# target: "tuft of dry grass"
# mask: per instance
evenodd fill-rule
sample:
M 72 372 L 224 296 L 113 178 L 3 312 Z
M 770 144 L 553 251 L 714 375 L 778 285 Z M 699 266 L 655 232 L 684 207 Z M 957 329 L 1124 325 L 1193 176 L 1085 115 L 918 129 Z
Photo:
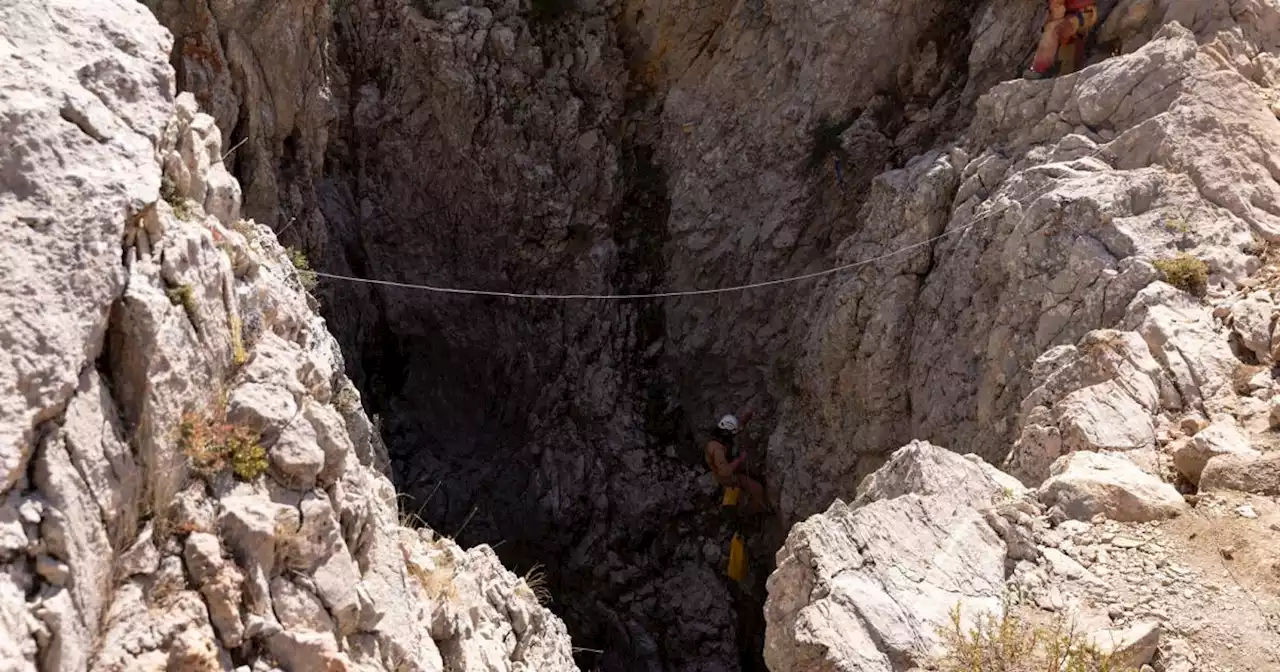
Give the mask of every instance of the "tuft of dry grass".
M 522 578 L 524 584 L 539 603 L 544 605 L 552 603 L 553 599 L 547 584 L 547 578 L 545 572 L 540 564 L 536 564 L 528 570 Z
M 248 354 L 246 349 L 242 331 L 242 323 L 238 316 L 232 315 L 229 322 L 232 344 L 232 362 L 235 367 L 243 366 L 248 360 Z
M 411 575 L 417 580 L 425 594 L 434 601 L 449 601 L 457 598 L 457 591 L 456 580 L 457 568 L 449 555 L 445 555 L 443 563 L 429 567 L 425 567 L 406 556 L 406 567 Z

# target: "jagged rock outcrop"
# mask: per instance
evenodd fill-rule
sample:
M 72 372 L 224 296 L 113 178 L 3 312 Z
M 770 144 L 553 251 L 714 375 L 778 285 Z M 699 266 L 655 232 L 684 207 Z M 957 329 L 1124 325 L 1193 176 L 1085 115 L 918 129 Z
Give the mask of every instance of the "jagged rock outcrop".
M 284 2 L 219 2 L 215 0 L 142 0 L 174 35 L 170 58 L 181 90 L 192 92 L 203 111 L 214 117 L 230 164 L 244 186 L 243 206 L 254 219 L 277 229 L 294 218 L 313 219 L 317 199 L 312 181 L 321 174 L 331 120 L 338 113 L 326 68 L 330 47 L 331 4 L 322 0 L 291 0 Z
M 1169 343 L 1181 332 L 1190 344 L 1198 325 L 1175 318 L 1192 311 L 1178 293 L 1148 286 L 1160 276 L 1150 262 L 1184 251 L 1208 262 L 1210 286 L 1238 282 L 1260 267 L 1253 236 L 1272 236 L 1267 204 L 1274 201 L 1265 151 L 1242 153 L 1228 165 L 1218 164 L 1206 141 L 1270 148 L 1280 137 L 1280 124 L 1267 106 L 1266 22 L 1276 8 L 1259 6 L 1235 32 L 1221 32 L 1227 2 L 1188 23 L 1197 33 L 1170 22 L 1137 50 L 1051 82 L 1006 81 L 982 96 L 961 150 L 925 157 L 876 181 L 864 209 L 864 219 L 879 226 L 847 241 L 846 261 L 952 232 L 927 254 L 869 265 L 829 290 L 811 326 L 812 339 L 798 362 L 800 392 L 787 402 L 793 410 L 770 440 L 783 508 L 802 514 L 857 481 L 857 451 L 877 451 L 886 432 L 872 430 L 892 418 L 888 435 L 941 436 L 957 448 L 998 460 L 1020 433 L 1027 473 L 1040 478 L 1062 443 L 1114 449 L 1153 445 L 1152 428 L 1143 419 L 1168 404 L 1211 413 L 1236 360 L 1223 350 L 1188 348 L 1185 354 Z M 1122 335 L 1130 355 L 1073 365 L 1067 349 L 1095 328 L 1138 331 L 1143 343 Z M 1127 416 L 1109 435 L 1073 436 L 1079 418 Z M 1154 357 L 1181 399 L 1170 399 L 1168 385 L 1132 379 L 1151 376 Z M 1046 383 L 1055 397 L 1052 406 L 1027 396 Z M 1220 343 L 1205 312 L 1205 343 Z M 1222 69 L 1223 56 L 1238 54 L 1239 69 Z M 849 343 L 862 343 L 867 356 L 848 356 Z M 857 246 L 855 241 L 873 236 L 890 244 Z
M 462 551 L 450 539 L 399 525 L 396 491 L 375 463 L 386 461 L 334 340 L 304 288 L 309 276 L 295 269 L 269 229 L 239 217 L 241 189 L 222 164 L 222 133 L 189 93 L 175 97 L 169 35 L 140 4 L 123 0 L 87 3 L 52 0 L 0 7 L 0 41 L 9 46 L 0 75 L 9 122 L 0 156 L 0 226 L 7 227 L 0 303 L 8 357 L 0 367 L 4 473 L 0 504 L 0 657 L 6 670 L 311 669 L 344 670 L 575 669 L 564 624 L 539 604 L 534 588 L 504 569 L 487 546 Z
M 765 607 L 767 624 L 765 658 L 770 670 L 852 670 L 892 672 L 936 654 L 942 643 L 940 632 L 950 621 L 952 608 L 959 608 L 966 624 L 978 615 L 998 610 L 1003 589 L 1006 545 L 978 511 L 1005 495 L 1001 479 L 992 478 L 994 469 L 929 444 L 911 444 L 898 450 L 887 465 L 875 474 L 873 484 L 854 507 L 838 500 L 828 510 L 794 526 L 778 556 L 778 567 L 769 579 L 769 597 Z M 960 467 L 956 472 L 937 468 L 940 463 Z

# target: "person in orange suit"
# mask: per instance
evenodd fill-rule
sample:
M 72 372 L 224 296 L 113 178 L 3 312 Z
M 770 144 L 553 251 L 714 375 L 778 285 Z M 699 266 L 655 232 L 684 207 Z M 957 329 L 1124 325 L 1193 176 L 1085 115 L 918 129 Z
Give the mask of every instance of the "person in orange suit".
M 1031 68 L 1023 76 L 1028 79 L 1043 79 L 1050 76 L 1056 64 L 1060 47 L 1071 43 L 1086 36 L 1097 22 L 1097 8 L 1094 0 L 1049 0 L 1050 10 Z

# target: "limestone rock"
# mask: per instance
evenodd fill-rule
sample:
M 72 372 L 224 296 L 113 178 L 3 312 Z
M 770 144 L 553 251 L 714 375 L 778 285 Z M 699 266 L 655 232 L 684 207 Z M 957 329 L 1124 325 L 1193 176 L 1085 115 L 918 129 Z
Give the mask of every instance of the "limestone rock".
M 1280 495 L 1280 453 L 1232 453 L 1215 456 L 1208 460 L 1200 476 L 1199 486 L 1202 491 L 1231 490 L 1266 495 Z
M 1155 429 L 1151 415 L 1160 407 L 1163 383 L 1160 365 L 1151 355 L 1146 342 L 1137 333 L 1101 330 L 1088 333 L 1078 346 L 1064 346 L 1043 355 L 1034 370 L 1040 383 L 1023 402 L 1024 414 L 1023 431 L 1006 462 L 1012 473 L 1029 482 L 1038 483 L 1048 476 L 1050 465 L 1061 455 L 1076 451 L 1137 450 L 1155 446 Z
M 894 670 L 897 661 L 926 658 L 936 653 L 941 641 L 935 631 L 949 622 L 949 609 L 959 605 L 966 620 L 978 613 L 997 610 L 1004 581 L 1005 544 L 974 510 L 967 507 L 951 510 L 930 497 L 910 494 L 891 499 L 876 501 L 854 510 L 838 500 L 829 510 L 794 526 L 778 556 L 777 568 L 768 581 L 769 596 L 766 605 L 765 659 L 771 670 Z
M 327 632 L 287 631 L 274 634 L 268 640 L 268 648 L 272 657 L 279 661 L 288 669 L 328 670 L 337 669 L 349 669 L 350 663 L 345 655 L 339 651 L 336 640 L 332 634 Z
M 1140 522 L 1175 517 L 1188 508 L 1181 495 L 1170 485 L 1143 471 L 1121 456 L 1077 451 L 1056 461 L 1051 469 L 1051 476 L 1039 489 L 1040 500 L 1048 506 L 1057 506 L 1070 519 L 1087 521 L 1100 514 L 1112 520 L 1127 522 Z
M 240 613 L 241 591 L 243 576 L 234 564 L 225 562 L 222 556 L 220 543 L 214 535 L 197 532 L 188 536 L 184 549 L 184 558 L 188 572 L 208 604 L 210 619 L 223 644 L 230 648 L 238 647 L 243 642 L 244 628 Z
M 1025 490 L 1021 483 L 988 464 L 976 455 L 963 456 L 927 442 L 914 441 L 894 452 L 887 463 L 867 478 L 859 488 L 859 495 L 851 505 L 856 508 L 880 500 L 888 499 L 912 493 L 930 497 L 953 506 L 971 506 L 977 508 L 989 504 L 994 500 L 1014 497 Z
M 327 486 L 337 480 L 347 468 L 347 460 L 354 450 L 346 425 L 341 415 L 330 406 L 312 403 L 305 406 L 304 413 L 315 432 L 317 443 L 324 452 L 323 466 L 317 477 L 321 484 Z
M 241 220 L 241 188 L 230 169 L 259 164 L 258 147 L 294 145 L 293 139 L 262 137 L 261 116 L 243 126 L 251 137 L 233 163 L 222 163 L 230 148 L 196 92 L 173 97 L 172 38 L 147 11 L 166 3 L 54 1 L 0 8 L 0 41 L 8 49 L 0 66 L 0 102 L 10 103 L 0 155 L 0 229 L 6 228 L 0 313 L 5 319 L 0 378 L 0 666 L 6 669 L 232 670 L 232 650 L 248 669 L 273 669 L 277 663 L 297 669 L 441 670 L 445 661 L 430 634 L 439 622 L 455 619 L 450 662 L 490 669 L 575 669 L 566 627 L 488 551 L 459 564 L 457 603 L 426 601 L 415 591 L 401 546 L 396 491 L 371 462 L 349 459 L 362 430 L 365 456 L 374 457 L 372 425 L 358 405 L 334 411 L 334 390 L 352 390 L 338 345 L 299 284 L 297 270 L 270 228 Z M 306 2 L 272 7 L 264 15 L 249 5 L 183 8 L 243 20 L 314 37 L 323 32 L 330 3 L 312 2 L 314 27 L 280 23 Z M 232 471 L 223 431 L 244 427 L 272 450 L 270 473 L 251 477 Z M 246 64 L 244 41 L 232 30 L 220 45 Z M 189 56 L 195 36 L 179 30 L 178 50 Z M 267 40 L 259 36 L 292 54 L 297 40 Z M 277 88 L 283 99 L 314 92 Z M 472 558 L 451 542 L 439 542 L 454 555 Z
M 197 587 L 214 576 L 224 564 L 220 542 L 216 536 L 208 533 L 196 532 L 189 535 L 185 542 L 183 554 L 187 569 Z
M 1267 363 L 1272 361 L 1272 340 L 1273 316 L 1276 309 L 1269 292 L 1259 291 L 1251 294 L 1233 305 L 1230 316 L 1232 328 L 1239 337 L 1243 346 L 1258 357 L 1260 362 Z
M 251 495 L 238 495 L 224 498 L 220 501 L 222 509 L 219 519 L 220 536 L 248 567 L 260 567 L 269 572 L 274 565 L 276 556 L 275 549 L 277 529 L 289 512 L 288 507 Z
M 282 626 L 289 630 L 306 630 L 324 633 L 334 632 L 334 625 L 321 601 L 309 591 L 282 577 L 275 577 L 270 584 L 273 604 Z
M 1159 646 L 1162 629 L 1159 623 L 1146 621 L 1135 623 L 1124 628 L 1100 630 L 1090 635 L 1089 642 L 1101 653 L 1111 655 L 1115 665 L 1136 668 L 1146 665 L 1154 656 Z
M 160 560 L 160 555 L 154 540 L 154 526 L 149 523 L 140 533 L 132 545 L 121 554 L 118 563 L 118 574 L 125 577 L 141 574 L 150 575 L 157 571 Z
M 279 438 L 268 451 L 270 462 L 282 481 L 295 489 L 306 490 L 313 486 L 325 463 L 325 454 L 319 443 L 314 425 L 304 415 L 298 414 L 289 425 L 285 427 Z
M 275 385 L 259 383 L 249 383 L 236 387 L 229 396 L 227 415 L 228 421 L 249 427 L 260 434 L 267 445 L 271 444 L 294 418 L 298 411 L 294 395 L 284 388 Z
M 1232 454 L 1246 456 L 1257 456 L 1259 452 L 1250 447 L 1248 439 L 1234 422 L 1225 420 L 1214 423 L 1197 433 L 1189 440 L 1184 441 L 1173 451 L 1174 463 L 1179 472 L 1193 483 L 1199 483 L 1203 471 L 1209 460 L 1217 456 Z
M 1239 364 L 1226 339 L 1222 338 L 1209 314 L 1199 306 L 1195 299 L 1163 283 L 1153 283 L 1139 292 L 1131 303 L 1122 326 L 1133 329 L 1140 333 L 1152 352 L 1172 380 L 1183 408 L 1203 410 L 1211 416 L 1230 410 L 1228 406 L 1234 397 L 1233 378 Z
M 0 253 L 0 315 L 4 315 L 4 351 L 22 355 L 0 362 L 0 491 L 14 485 L 32 452 L 36 426 L 57 416 L 76 390 L 78 380 L 100 354 L 111 305 L 125 288 L 120 245 L 128 219 L 156 200 L 161 181 L 154 144 L 167 117 L 173 94 L 173 73 L 166 60 L 172 40 L 139 3 L 116 0 L 91 5 L 64 0 L 32 6 L 12 3 L 0 9 L 0 37 L 6 44 L 6 63 L 0 73 L 0 106 L 9 111 L 0 158 L 0 215 L 7 241 Z

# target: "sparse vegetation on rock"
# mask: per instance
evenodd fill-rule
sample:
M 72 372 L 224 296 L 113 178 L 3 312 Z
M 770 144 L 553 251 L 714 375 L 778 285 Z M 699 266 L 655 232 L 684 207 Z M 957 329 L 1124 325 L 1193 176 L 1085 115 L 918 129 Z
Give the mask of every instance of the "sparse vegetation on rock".
M 1192 255 L 1186 253 L 1182 253 L 1174 257 L 1154 260 L 1153 264 L 1163 275 L 1166 282 L 1181 290 L 1198 297 L 1203 296 L 1207 290 L 1208 266 L 1204 261 Z
M 184 414 L 179 427 L 180 431 L 179 446 L 197 473 L 206 476 L 216 475 L 229 467 L 240 480 L 253 480 L 265 473 L 268 465 L 265 451 L 260 443 L 260 438 L 250 428 L 225 421 L 225 411 L 216 412 L 212 418 L 192 411 Z
M 1085 635 L 1061 614 L 1051 618 L 1048 624 L 1036 624 L 1015 614 L 1007 604 L 998 614 L 982 613 L 973 624 L 963 624 L 959 606 L 953 609 L 949 626 L 942 631 L 946 649 L 939 662 L 940 672 L 1138 672 L 1136 667 L 1124 665 L 1111 654 L 1099 650 L 1085 639 Z
M 307 291 L 312 291 L 316 286 L 318 279 L 307 258 L 304 252 L 295 248 L 290 247 L 285 249 L 296 272 L 296 276 L 303 288 Z
M 194 326 L 199 327 L 199 308 L 196 302 L 193 289 L 190 284 L 181 284 L 176 286 L 171 287 L 166 290 L 166 295 L 171 303 L 182 307 L 187 317 Z

